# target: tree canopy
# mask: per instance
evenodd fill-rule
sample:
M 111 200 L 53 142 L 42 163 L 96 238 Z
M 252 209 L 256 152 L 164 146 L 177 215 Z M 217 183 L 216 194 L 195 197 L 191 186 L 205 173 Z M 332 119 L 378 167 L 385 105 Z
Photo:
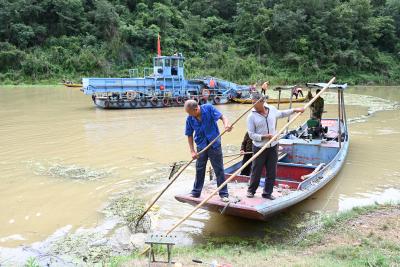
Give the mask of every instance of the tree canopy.
M 268 79 L 280 83 L 330 79 L 330 75 L 336 75 L 345 82 L 366 82 L 391 83 L 400 82 L 400 0 L 200 0 L 196 1 L 176 0 L 0 0 L 0 83 L 51 80 L 89 76 L 126 76 L 128 68 L 141 67 L 151 64 L 151 57 L 155 55 L 157 35 L 161 34 L 163 54 L 171 54 L 176 51 L 183 52 L 187 59 L 186 68 L 187 76 L 212 75 L 238 82 L 248 83 L 264 79 Z

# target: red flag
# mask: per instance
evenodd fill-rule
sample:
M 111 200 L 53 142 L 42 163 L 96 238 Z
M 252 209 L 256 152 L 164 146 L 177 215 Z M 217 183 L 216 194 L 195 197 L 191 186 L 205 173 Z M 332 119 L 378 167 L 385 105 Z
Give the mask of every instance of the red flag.
M 160 34 L 158 34 L 157 47 L 157 52 L 158 56 L 161 56 L 161 45 L 160 38 Z

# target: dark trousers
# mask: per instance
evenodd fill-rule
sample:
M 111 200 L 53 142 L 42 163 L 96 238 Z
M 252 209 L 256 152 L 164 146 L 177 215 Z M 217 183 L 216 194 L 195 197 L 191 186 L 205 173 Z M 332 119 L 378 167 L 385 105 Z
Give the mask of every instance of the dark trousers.
M 268 148 L 261 153 L 253 162 L 251 172 L 250 184 L 248 188 L 248 191 L 254 194 L 259 186 L 261 176 L 263 168 L 265 165 L 267 175 L 264 188 L 262 195 L 264 196 L 268 196 L 272 194 L 277 171 L 278 153 L 278 145 L 273 146 L 275 147 Z M 257 147 L 253 145 L 253 154 L 257 153 L 261 148 Z
M 197 197 L 201 196 L 201 192 L 204 184 L 206 169 L 206 165 L 209 158 L 215 174 L 217 181 L 217 185 L 220 186 L 225 180 L 222 151 L 221 147 L 215 148 L 212 147 L 200 155 L 196 162 L 196 176 L 193 188 L 191 194 Z M 228 197 L 228 190 L 226 185 L 218 192 L 221 197 Z
M 251 172 L 252 163 L 251 163 L 245 167 L 241 172 L 240 175 L 242 175 L 249 176 Z M 242 165 L 242 166 L 254 155 L 252 154 L 246 154 L 243 156 Z
M 298 91 L 297 93 L 293 93 L 293 94 L 296 98 L 297 100 L 298 98 L 298 96 L 301 95 L 301 97 L 305 97 L 304 96 L 302 91 Z

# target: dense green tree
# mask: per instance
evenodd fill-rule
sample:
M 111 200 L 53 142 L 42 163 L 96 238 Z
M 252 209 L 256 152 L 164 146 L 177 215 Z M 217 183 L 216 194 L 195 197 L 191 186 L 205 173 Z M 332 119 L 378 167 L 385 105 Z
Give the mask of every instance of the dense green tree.
M 0 82 L 19 82 L 25 79 L 36 81 L 66 77 L 126 75 L 126 70 L 134 66 L 141 67 L 150 64 L 151 57 L 155 55 L 157 35 L 161 35 L 163 53 L 183 52 L 186 56 L 187 76 L 202 75 L 213 75 L 245 83 L 267 78 L 279 82 L 294 82 L 312 79 L 326 79 L 334 73 L 346 81 L 361 82 L 400 82 L 400 0 L 200 0 L 196 1 L 182 0 L 0 0 Z

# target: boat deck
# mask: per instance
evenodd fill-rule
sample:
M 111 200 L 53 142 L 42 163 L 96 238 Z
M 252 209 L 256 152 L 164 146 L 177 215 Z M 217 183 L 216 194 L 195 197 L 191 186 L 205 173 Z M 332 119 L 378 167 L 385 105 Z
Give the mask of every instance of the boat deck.
M 264 169 L 258 190 L 253 198 L 247 198 L 247 188 L 250 176 L 238 175 L 228 184 L 228 189 L 230 196 L 230 202 L 228 203 L 221 201 L 219 195 L 215 195 L 205 204 L 203 208 L 212 211 L 249 218 L 262 220 L 266 218 L 259 212 L 259 210 L 271 204 L 279 202 L 282 197 L 294 193 L 298 189 L 300 184 L 303 180 L 303 176 L 312 173 L 317 166 L 298 164 L 279 162 L 278 164 L 277 175 L 273 192 L 273 196 L 277 199 L 273 200 L 266 199 L 261 196 L 263 190 L 266 173 Z M 174 197 L 179 201 L 193 205 L 197 205 L 211 194 L 217 187 L 216 181 L 212 180 L 204 185 L 202 195 L 198 198 L 191 197 L 190 195 L 178 195 Z M 225 176 L 228 177 L 241 166 L 241 161 L 226 170 Z
M 233 182 L 228 184 L 228 189 L 230 196 L 230 200 L 234 203 L 239 205 L 243 205 L 249 207 L 255 207 L 266 202 L 272 201 L 261 197 L 261 194 L 263 190 L 263 187 L 259 187 L 254 197 L 255 198 L 250 198 L 246 197 L 248 183 L 241 183 Z M 291 191 L 295 191 L 297 189 L 290 188 L 286 188 L 275 186 L 273 192 L 273 196 L 277 199 L 282 196 L 289 194 Z M 216 181 L 212 181 L 214 182 L 208 184 L 204 187 L 202 195 L 199 199 L 203 199 L 210 195 L 217 187 Z M 217 202 L 221 202 L 224 206 L 227 204 L 220 200 L 219 196 L 215 195 L 211 200 Z
M 262 215 L 258 211 L 260 207 L 264 207 L 270 203 L 277 202 L 282 197 L 296 190 L 292 188 L 284 188 L 274 187 L 273 195 L 276 199 L 272 201 L 261 197 L 262 187 L 259 187 L 254 197 L 249 199 L 246 195 L 247 191 L 247 183 L 238 183 L 234 182 L 228 184 L 229 197 L 230 203 L 222 202 L 218 194 L 213 196 L 204 206 L 205 209 L 223 214 L 233 215 L 255 219 L 264 219 Z M 216 181 L 213 181 L 205 185 L 203 189 L 202 195 L 198 198 L 191 197 L 190 195 L 178 195 L 174 197 L 179 201 L 193 205 L 197 205 L 211 194 L 217 187 Z

